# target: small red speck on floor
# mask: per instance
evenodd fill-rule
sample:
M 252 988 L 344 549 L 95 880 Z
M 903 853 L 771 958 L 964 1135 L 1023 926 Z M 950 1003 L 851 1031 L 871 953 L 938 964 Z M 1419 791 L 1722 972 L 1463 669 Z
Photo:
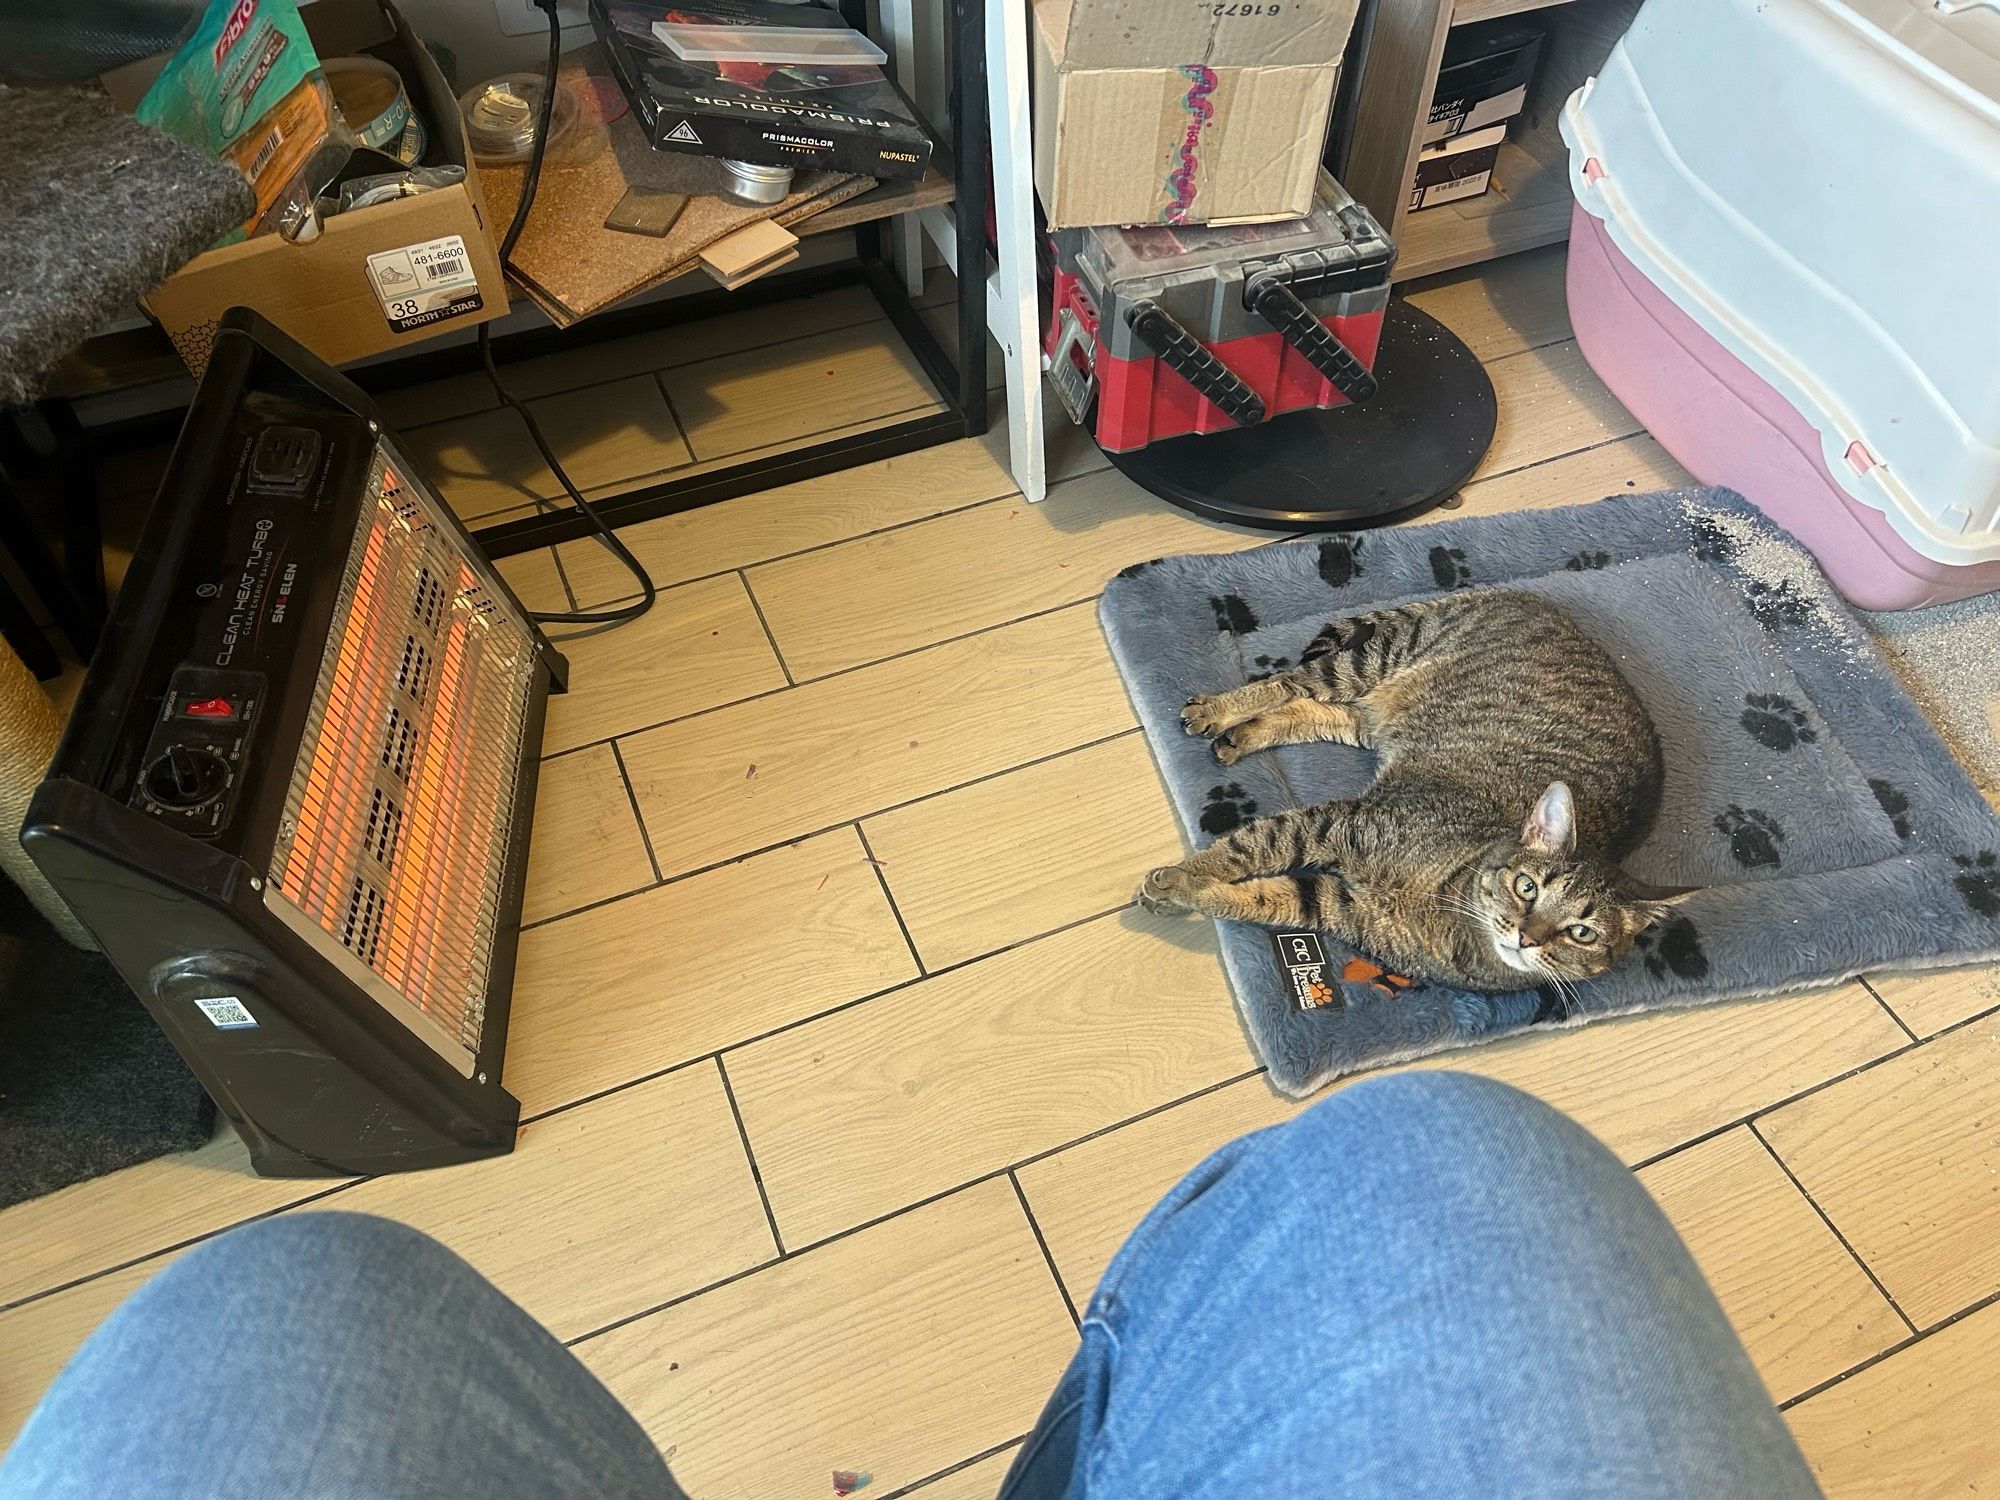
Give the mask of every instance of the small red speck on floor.
M 1065 562 L 1058 564 L 1059 568 L 1067 569 L 1070 565 Z
M 718 628 L 711 631 L 711 636 L 719 636 L 720 632 Z

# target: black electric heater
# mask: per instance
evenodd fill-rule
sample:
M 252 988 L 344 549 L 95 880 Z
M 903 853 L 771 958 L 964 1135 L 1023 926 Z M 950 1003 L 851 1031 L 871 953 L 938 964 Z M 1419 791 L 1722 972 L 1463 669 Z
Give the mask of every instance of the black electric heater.
M 261 1175 L 354 1175 L 443 1165 L 510 1151 L 520 1108 L 500 1081 L 546 697 L 564 688 L 567 666 L 446 506 L 404 460 L 362 393 L 260 317 L 237 308 L 225 320 L 67 731 L 29 809 L 22 840 L 241 1134 Z

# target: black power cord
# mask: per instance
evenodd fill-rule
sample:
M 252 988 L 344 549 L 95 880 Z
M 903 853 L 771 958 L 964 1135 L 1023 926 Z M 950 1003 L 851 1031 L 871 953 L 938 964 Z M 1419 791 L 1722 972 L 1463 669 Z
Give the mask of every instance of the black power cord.
M 613 625 L 633 621 L 647 612 L 657 600 L 657 587 L 644 566 L 588 503 L 567 474 L 529 407 L 505 387 L 492 356 L 490 321 L 478 327 L 477 341 L 484 372 L 501 402 L 520 417 L 543 460 L 579 513 L 589 522 L 599 540 L 639 583 L 641 598 L 618 608 L 593 611 L 535 613 L 532 618 L 543 624 Z M 553 116 L 561 45 L 561 30 L 557 12 L 558 0 L 533 0 L 548 19 L 549 47 L 539 114 L 517 205 L 500 247 L 499 256 L 503 270 L 524 229 L 536 193 Z

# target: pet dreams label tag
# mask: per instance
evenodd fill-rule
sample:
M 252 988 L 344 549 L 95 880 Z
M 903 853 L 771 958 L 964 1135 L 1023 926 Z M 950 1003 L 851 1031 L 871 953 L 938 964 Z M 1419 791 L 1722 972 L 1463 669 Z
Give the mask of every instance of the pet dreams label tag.
M 1324 949 L 1318 932 L 1278 932 L 1270 934 L 1278 962 L 1288 978 L 1294 1003 L 1300 1011 L 1326 1007 L 1341 1008 L 1344 1004 L 1341 991 L 1328 980 Z
M 453 235 L 367 256 L 366 272 L 390 326 L 398 332 L 405 332 L 480 310 L 484 303 L 462 237 Z
M 255 1028 L 260 1024 L 238 998 L 230 996 L 197 998 L 194 1002 L 217 1029 L 234 1029 Z

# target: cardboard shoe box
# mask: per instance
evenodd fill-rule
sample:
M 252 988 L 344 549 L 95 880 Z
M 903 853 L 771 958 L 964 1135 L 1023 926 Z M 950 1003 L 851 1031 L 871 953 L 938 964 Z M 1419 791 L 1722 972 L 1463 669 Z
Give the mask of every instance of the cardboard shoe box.
M 1359 0 L 1286 0 L 1280 4 L 1193 3 L 1189 0 L 1032 0 L 1035 181 L 1050 228 L 1142 224 L 1237 224 L 1298 218 L 1309 212 L 1340 64 Z
M 326 218 L 318 238 L 294 243 L 270 233 L 206 252 L 140 299 L 194 373 L 202 373 L 221 314 L 236 305 L 252 307 L 329 363 L 338 364 L 416 343 L 439 331 L 469 327 L 505 313 L 507 304 L 496 241 L 454 97 L 429 53 L 387 0 L 318 0 L 300 10 L 321 60 L 365 52 L 395 66 L 433 141 L 423 164 L 465 166 L 464 183 Z M 159 70 L 156 60 L 123 68 L 101 80 L 113 100 L 129 110 Z
M 1508 119 L 1522 110 L 1536 67 L 1543 38 L 1541 28 L 1507 19 L 1455 28 L 1447 39 L 1431 107 L 1420 142 L 1426 146 L 1458 135 L 1475 132 Z
M 1479 196 L 1488 189 L 1501 147 L 1507 135 L 1507 122 L 1503 121 L 1484 129 L 1451 137 L 1419 152 L 1408 208 L 1416 210 Z

